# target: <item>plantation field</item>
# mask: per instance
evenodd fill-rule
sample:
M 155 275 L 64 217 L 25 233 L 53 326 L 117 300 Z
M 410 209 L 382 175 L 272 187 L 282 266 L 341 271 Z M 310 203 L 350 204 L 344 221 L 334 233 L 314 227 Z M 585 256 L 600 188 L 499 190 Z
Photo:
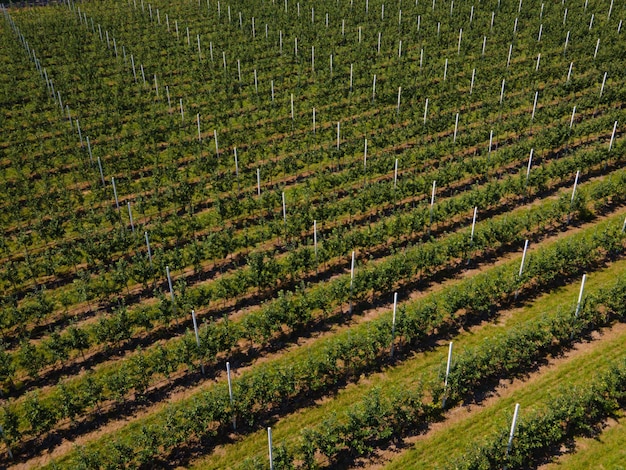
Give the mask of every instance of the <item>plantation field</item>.
M 67 1 L 43 6 L 4 4 L 0 30 L 0 263 L 0 466 L 12 468 L 503 468 L 608 468 L 623 462 L 623 412 L 626 400 L 626 142 L 623 135 L 626 101 L 626 52 L 623 27 L 626 5 L 608 0 L 431 0 L 232 0 L 131 0 Z

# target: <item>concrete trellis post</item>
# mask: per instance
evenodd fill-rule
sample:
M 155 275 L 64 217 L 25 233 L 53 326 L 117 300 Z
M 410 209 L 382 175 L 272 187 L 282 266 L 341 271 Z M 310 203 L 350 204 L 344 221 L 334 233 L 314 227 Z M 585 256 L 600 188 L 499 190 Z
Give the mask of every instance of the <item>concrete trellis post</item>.
M 566 82 L 567 83 L 569 83 L 570 80 L 573 67 L 573 61 L 571 61 L 569 67 Z
M 395 159 L 394 170 L 394 191 L 397 187 L 397 183 L 398 169 L 398 159 Z
M 520 264 L 520 268 L 518 274 L 518 278 L 520 278 L 522 277 L 527 251 L 529 240 L 525 240 L 525 243 L 523 251 L 522 259 Z
M 397 297 L 398 295 L 396 291 L 394 294 L 393 308 L 392 321 L 392 329 L 391 334 L 392 336 L 391 341 L 390 354 L 390 358 L 393 358 L 395 346 L 394 339 L 395 341 L 395 331 L 396 321 L 397 301 Z
M 133 218 L 131 204 L 129 200 L 127 203 L 127 206 L 128 210 L 130 225 L 131 225 L 131 229 L 134 234 L 135 230 Z
M 508 442 L 505 457 L 507 460 L 511 449 L 515 430 L 518 416 L 519 408 L 519 403 L 516 403 L 514 413 L 510 430 Z M 506 464 L 503 469 L 506 470 Z
M 271 427 L 267 427 L 268 440 L 268 444 L 269 460 L 270 470 L 274 470 L 273 459 L 273 451 L 272 436 L 272 432 Z M 285 0 L 285 6 L 286 4 L 286 0 Z
M 150 265 L 152 268 L 153 263 L 152 260 L 152 256 L 149 239 L 148 233 L 146 230 L 144 233 L 147 249 L 148 256 Z
M 526 184 L 528 184 L 530 173 L 532 162 L 532 160 L 534 152 L 534 148 L 531 148 L 531 149 L 528 162 L 526 176 Z
M 86 137 L 87 143 L 87 150 L 89 153 L 89 161 L 93 166 L 93 153 L 91 153 L 91 143 L 89 140 L 89 136 Z
M 226 362 L 227 379 L 229 392 L 229 396 L 231 408 L 233 407 L 234 403 L 234 399 L 232 385 L 231 374 L 231 370 L 230 363 Z M 234 412 L 233 413 L 232 421 L 233 423 L 233 429 L 236 430 L 236 416 Z
M 608 151 L 610 152 L 612 149 L 613 144 L 617 127 L 618 121 L 615 121 L 614 124 L 611 137 Z
M 285 193 L 283 190 L 282 195 L 282 211 L 284 223 L 285 224 L 287 223 L 286 212 L 286 204 L 285 197 Z
M 317 233 L 317 222 L 318 221 L 314 220 L 313 226 L 313 230 L 314 240 L 313 238 L 314 244 L 314 253 L 316 264 L 318 263 L 318 252 Z
M 579 295 L 575 312 L 575 317 L 578 318 L 583 299 L 585 282 L 586 280 L 586 274 L 583 274 Z
M 118 197 L 116 187 L 115 180 L 113 176 L 111 179 L 114 195 L 115 203 L 119 214 L 120 209 Z
M 175 296 L 174 294 L 172 281 L 170 273 L 169 266 L 166 266 L 166 272 L 168 284 L 169 287 L 171 300 L 173 308 L 175 307 Z
M 101 181 L 104 188 L 105 184 L 105 183 L 103 171 L 102 164 L 99 156 L 98 155 L 97 160 Z
M 376 101 L 375 100 L 376 84 L 376 75 L 375 73 L 373 77 L 372 92 L 372 102 Z
M 444 383 L 444 389 L 442 403 L 442 408 L 446 408 L 445 407 L 447 396 L 448 381 L 451 364 L 453 348 L 453 344 L 452 340 L 449 344 L 448 354 L 447 361 L 445 376 Z
M 197 321 L 195 313 L 195 310 L 192 309 L 191 313 L 192 315 L 192 321 L 194 329 L 195 337 L 198 349 L 200 351 L 201 346 L 198 328 Z M 205 375 L 204 363 L 201 363 L 201 371 L 202 375 Z
M 607 72 L 605 72 L 603 76 L 603 80 L 601 85 L 600 96 L 599 94 L 600 99 L 602 97 L 605 86 L 606 81 L 607 77 Z

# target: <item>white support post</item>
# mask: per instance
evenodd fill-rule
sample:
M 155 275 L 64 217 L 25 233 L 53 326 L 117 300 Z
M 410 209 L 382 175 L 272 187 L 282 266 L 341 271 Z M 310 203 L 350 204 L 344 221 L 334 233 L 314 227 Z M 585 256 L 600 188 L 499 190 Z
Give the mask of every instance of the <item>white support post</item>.
M 198 328 L 197 321 L 194 308 L 191 312 L 192 315 L 192 319 L 195 335 L 197 346 L 199 350 L 201 346 Z M 203 376 L 205 373 L 204 365 L 205 364 L 201 363 L 201 370 Z
M 600 38 L 598 38 L 597 41 L 595 49 L 593 58 L 596 59 L 599 48 L 600 42 Z
M 397 113 L 398 115 L 400 111 L 401 93 L 402 88 L 401 86 L 398 88 L 397 103 Z
M 569 67 L 566 82 L 567 83 L 569 83 L 570 80 L 573 67 L 573 61 L 571 61 Z
M 432 188 L 430 205 L 429 216 L 429 225 L 428 232 L 430 236 L 431 224 L 432 226 L 433 213 L 435 196 L 436 184 L 436 180 L 434 180 L 433 183 Z
M 470 88 L 470 95 L 472 94 L 475 80 L 475 76 L 476 70 L 477 69 L 473 68 L 472 73 Z
M 271 427 L 268 427 L 267 430 L 268 438 L 268 442 L 269 460 L 270 470 L 274 470 L 273 459 L 273 455 L 272 436 L 272 432 Z M 287 4 L 287 0 L 285 0 L 285 9 Z
M 462 31 L 463 33 L 462 27 L 459 31 L 458 43 L 457 48 L 457 55 L 460 55 L 460 51 L 462 38 Z
M 540 24 L 540 27 L 538 35 L 537 42 L 540 42 L 541 40 L 543 28 L 543 24 Z
M 130 225 L 131 225 L 131 229 L 134 234 L 135 230 L 133 218 L 131 204 L 129 200 L 127 203 L 127 206 L 128 210 Z
M 456 113 L 455 121 L 455 125 L 453 137 L 453 143 L 457 142 L 456 141 L 458 128 L 459 116 L 459 112 Z
M 217 132 L 215 128 L 214 131 L 214 141 L 215 145 L 216 157 L 220 158 L 219 157 L 219 150 Z
M 525 243 L 523 251 L 522 259 L 520 265 L 519 274 L 518 272 L 518 277 L 521 278 L 523 273 L 524 265 L 527 251 L 529 240 L 525 240 Z
M 350 92 L 352 92 L 353 88 L 353 65 L 351 62 L 350 67 L 350 71 L 349 88 Z
M 238 159 L 237 149 L 235 146 L 233 150 L 234 151 L 234 155 L 235 171 L 236 176 L 237 180 L 239 178 L 239 174 Z
M 390 354 L 390 358 L 393 358 L 395 346 L 394 339 L 395 341 L 395 331 L 396 321 L 397 303 L 397 299 L 398 295 L 396 291 L 394 294 L 393 308 L 392 321 L 391 341 Z
M 79 137 L 81 149 L 83 146 L 83 141 L 82 134 L 80 126 L 78 119 L 75 120 L 76 124 L 77 130 Z
M 97 158 L 98 168 L 99 166 L 99 172 L 101 177 L 101 181 L 104 188 L 105 184 L 105 183 L 103 171 L 102 165 L 99 155 Z
M 423 120 L 423 124 L 426 125 L 427 116 L 428 108 L 428 104 L 429 100 L 430 99 L 426 98 L 425 103 L 424 113 Z
M 363 167 L 364 171 L 366 171 L 367 165 L 367 157 L 368 143 L 367 138 L 365 138 L 364 145 L 364 152 Z
M 510 431 L 507 447 L 505 456 L 507 459 L 511 449 L 518 416 L 519 408 L 519 403 L 516 403 L 514 413 L 511 426 Z M 506 466 L 505 465 L 504 470 L 506 470 Z
M 484 34 L 483 41 L 481 55 L 481 57 L 484 57 L 486 48 L 486 44 L 487 36 L 485 35 Z
M 260 174 L 260 170 L 258 167 L 257 170 L 257 195 L 260 196 L 261 194 Z
M 507 63 L 506 68 L 509 68 L 512 54 L 512 46 L 513 48 L 512 42 L 509 47 L 509 50 L 507 59 Z
M 86 139 L 88 151 L 90 159 L 90 163 L 93 164 L 93 159 L 92 150 L 91 148 L 89 136 L 86 136 Z
M 473 240 L 475 231 L 475 227 L 477 216 L 477 206 L 475 206 L 473 213 L 472 226 L 471 228 L 470 243 L 473 243 Z
M 531 117 L 531 122 L 534 121 L 538 97 L 538 91 L 536 91 L 535 94 L 534 99 L 532 112 Z
M 179 103 L 180 110 L 181 116 L 181 123 L 184 123 L 184 115 L 183 102 L 182 98 L 180 98 Z
M 571 116 L 569 128 L 572 129 L 573 124 L 575 116 L 576 110 L 576 104 L 573 108 Z
M 398 169 L 398 160 L 396 157 L 394 167 L 394 191 L 397 187 L 397 183 Z
M 158 83 L 157 79 L 157 75 L 155 73 L 154 76 L 154 82 L 156 95 L 157 99 L 159 96 Z
M 233 408 L 234 403 L 234 399 L 232 386 L 231 371 L 230 363 L 226 362 L 227 379 L 229 392 L 229 396 L 231 408 Z M 233 411 L 233 418 L 232 416 L 233 424 L 233 429 L 236 430 L 236 417 Z
M 118 197 L 116 187 L 115 180 L 113 176 L 111 179 L 114 195 L 115 203 L 116 203 L 116 207 L 118 211 L 119 214 L 120 210 L 120 209 Z
M 283 219 L 285 224 L 287 223 L 286 212 L 286 204 L 285 197 L 285 193 L 283 190 L 282 195 L 282 207 Z
M 317 232 L 317 223 L 315 219 L 314 221 L 313 227 L 313 231 L 314 239 L 313 237 L 314 245 L 314 253 L 316 261 L 317 264 L 318 256 L 318 251 Z
M 376 82 L 376 75 L 375 73 L 373 77 L 372 94 L 372 102 L 376 101 L 375 100 Z
M 447 77 L 448 61 L 447 57 L 445 60 L 444 67 L 443 81 L 446 81 Z
M 351 257 L 351 272 L 350 285 L 350 289 L 352 292 L 354 278 L 355 260 L 355 252 L 353 249 Z
M 499 104 L 502 105 L 503 100 L 504 96 L 505 84 L 505 79 L 503 78 L 501 86 L 501 91 L 500 95 Z
M 578 317 L 582 303 L 584 293 L 584 289 L 586 278 L 586 274 L 583 274 L 582 280 L 580 288 L 579 295 L 575 312 L 575 317 L 578 318 Z
M 170 292 L 171 301 L 173 306 L 175 305 L 175 298 L 174 294 L 172 281 L 170 273 L 169 266 L 166 266 L 166 272 L 168 284 Z
M 615 121 L 614 124 L 611 137 L 608 151 L 610 152 L 612 148 L 615 136 L 618 121 Z
M 148 256 L 150 265 L 152 267 L 153 262 L 152 261 L 152 256 L 149 239 L 148 233 L 146 230 L 144 233 L 147 249 Z
M 573 204 L 576 192 L 578 182 L 579 178 L 580 171 L 579 169 L 576 173 L 572 193 L 571 200 L 571 204 Z
M 444 390 L 442 402 L 442 408 L 446 408 L 445 407 L 447 396 L 448 381 L 451 364 L 453 348 L 453 344 L 452 340 L 449 344 L 449 348 L 448 353 L 446 369 L 444 383 Z
M 294 107 L 294 98 L 293 93 L 290 94 L 291 112 L 291 118 L 293 122 L 295 120 Z
M 532 161 L 534 150 L 532 147 L 529 156 L 529 158 L 527 167 L 526 178 L 526 184 L 528 184 Z
M 599 97 L 601 98 L 602 97 L 605 86 L 606 81 L 608 72 L 605 72 L 603 76 L 603 81 L 602 81 L 600 93 Z
M 202 141 L 201 134 L 200 116 L 200 113 L 197 113 L 197 123 L 198 141 L 200 142 Z

